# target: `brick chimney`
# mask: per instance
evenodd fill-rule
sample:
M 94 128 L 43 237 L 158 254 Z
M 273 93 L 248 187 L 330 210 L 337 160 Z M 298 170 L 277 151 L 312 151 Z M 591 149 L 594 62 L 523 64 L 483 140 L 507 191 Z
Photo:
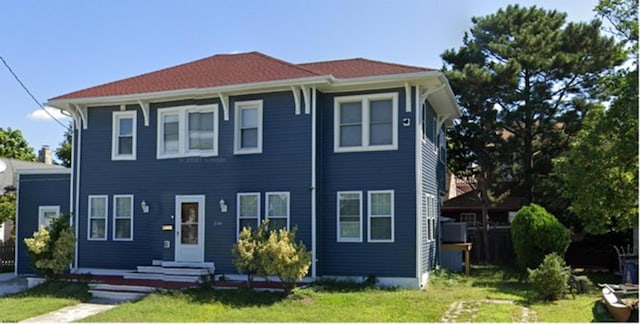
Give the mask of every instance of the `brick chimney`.
M 38 153 L 38 161 L 49 165 L 53 164 L 53 153 L 51 149 L 50 149 L 48 145 L 43 145 L 39 152 Z

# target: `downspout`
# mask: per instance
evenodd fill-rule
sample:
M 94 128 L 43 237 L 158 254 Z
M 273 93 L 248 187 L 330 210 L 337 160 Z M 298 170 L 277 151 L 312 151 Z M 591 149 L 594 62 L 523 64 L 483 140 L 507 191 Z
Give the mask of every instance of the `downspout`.
M 317 250 L 316 215 L 317 217 L 316 208 L 317 204 L 316 199 L 316 127 L 316 88 L 312 86 L 311 91 L 312 92 L 311 99 L 311 124 L 312 122 L 311 150 L 311 217 L 312 255 L 312 272 L 311 274 L 312 278 L 316 278 L 317 274 L 317 256 L 316 252 Z
M 78 134 L 78 139 L 79 140 L 75 141 L 75 133 L 73 139 L 73 144 L 72 148 L 77 146 L 77 150 L 74 150 L 77 155 L 72 155 L 72 165 L 75 165 L 75 170 L 72 171 L 72 174 L 76 174 L 75 179 L 75 209 L 74 207 L 75 215 L 75 228 L 76 242 L 74 264 L 73 270 L 78 270 L 79 246 L 79 209 L 80 175 L 81 157 L 80 159 L 81 149 L 82 125 L 76 125 L 80 127 L 75 127 L 76 123 L 73 124 L 76 129 Z M 78 123 L 82 123 L 82 119 L 78 119 Z
M 418 280 L 419 289 L 425 289 L 423 282 L 423 265 L 422 226 L 422 194 L 421 155 L 422 154 L 421 149 L 422 142 L 421 137 L 421 120 L 422 106 L 419 101 L 420 97 L 420 89 L 418 85 L 416 85 L 415 90 L 416 90 L 414 115 L 415 121 L 413 124 L 415 128 L 414 136 L 415 164 L 415 184 L 416 193 L 415 197 L 416 215 L 415 219 L 416 223 L 416 276 Z
M 15 215 L 16 215 L 14 223 L 15 225 L 14 229 L 17 237 L 19 231 L 19 219 L 18 214 L 19 216 L 20 188 L 20 178 L 21 174 L 17 172 L 16 177 L 16 208 Z M 14 243 L 14 272 L 15 276 L 18 276 L 19 259 L 18 254 L 18 244 L 19 240 L 16 239 Z M 11 172 L 15 172 L 13 169 Z

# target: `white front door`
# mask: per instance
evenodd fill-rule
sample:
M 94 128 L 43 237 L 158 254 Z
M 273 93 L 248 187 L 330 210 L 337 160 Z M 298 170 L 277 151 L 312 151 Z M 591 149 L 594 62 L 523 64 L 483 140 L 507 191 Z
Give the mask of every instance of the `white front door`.
M 176 196 L 175 227 L 176 234 L 175 253 L 175 262 L 204 262 L 204 245 L 205 199 L 204 195 L 189 195 L 187 196 Z

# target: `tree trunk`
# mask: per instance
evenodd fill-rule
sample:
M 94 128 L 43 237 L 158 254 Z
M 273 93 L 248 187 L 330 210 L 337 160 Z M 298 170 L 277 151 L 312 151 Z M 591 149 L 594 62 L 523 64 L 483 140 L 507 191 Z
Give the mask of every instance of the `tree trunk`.
M 489 264 L 491 259 L 490 258 L 489 236 L 488 232 L 489 228 L 489 218 L 488 211 L 490 202 L 489 201 L 487 184 L 483 181 L 481 185 L 481 190 L 480 195 L 481 193 L 482 207 L 482 230 L 483 236 L 484 256 L 485 256 L 484 260 L 484 264 Z

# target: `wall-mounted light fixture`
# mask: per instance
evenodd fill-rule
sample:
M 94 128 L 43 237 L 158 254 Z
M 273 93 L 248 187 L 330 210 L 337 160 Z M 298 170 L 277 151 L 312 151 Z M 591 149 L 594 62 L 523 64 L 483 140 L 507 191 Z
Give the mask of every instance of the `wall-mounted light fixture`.
M 146 202 L 147 201 L 142 201 L 141 204 L 141 208 L 143 213 L 149 213 L 149 207 Z
M 227 205 L 225 201 L 223 200 L 225 199 L 220 199 L 219 203 L 221 212 L 225 213 L 226 211 L 227 213 Z

